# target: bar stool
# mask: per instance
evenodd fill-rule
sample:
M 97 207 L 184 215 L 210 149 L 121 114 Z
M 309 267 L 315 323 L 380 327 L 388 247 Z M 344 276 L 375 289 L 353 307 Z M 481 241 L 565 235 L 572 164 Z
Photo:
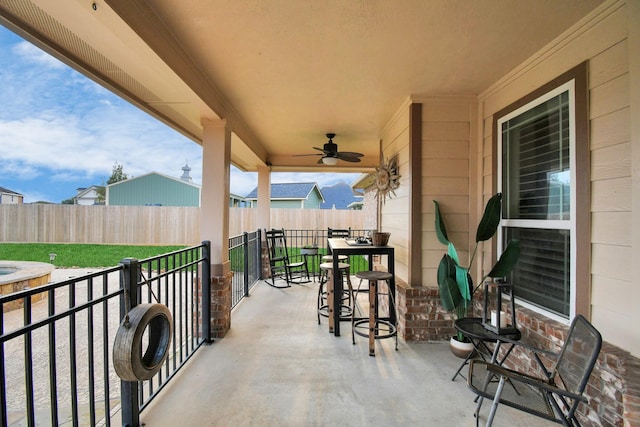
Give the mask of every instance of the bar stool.
M 395 299 L 390 286 L 393 275 L 384 271 L 363 271 L 356 274 L 360 281 L 357 288 L 354 292 L 352 313 L 352 341 L 355 346 L 355 334 L 369 338 L 369 356 L 375 356 L 375 340 L 395 337 L 395 349 L 398 350 L 397 333 L 397 327 L 396 322 L 391 322 L 391 312 L 395 313 Z M 356 318 L 355 316 L 358 293 L 368 291 L 369 297 L 369 310 L 368 317 L 364 318 Z M 389 299 L 389 317 L 385 318 L 379 316 L 379 305 L 378 298 L 384 295 L 388 295 Z M 381 293 L 378 289 L 378 281 L 387 281 L 387 293 Z M 361 285 L 363 280 L 367 280 L 369 285 L 367 290 L 361 290 Z
M 326 283 L 333 283 L 333 262 L 329 262 L 320 264 L 321 277 L 318 289 L 317 306 L 317 312 L 318 324 L 320 324 L 320 316 L 329 317 L 329 305 L 331 301 L 326 299 L 331 298 L 330 292 L 324 289 Z M 342 303 L 340 307 L 340 320 L 351 320 L 352 314 L 353 290 L 349 275 L 350 269 L 350 264 L 340 262 L 338 265 L 339 273 L 347 287 L 343 289 L 343 295 L 341 299 Z
M 331 255 L 323 255 L 321 258 L 321 263 L 332 263 L 333 261 L 333 256 Z M 344 263 L 348 265 L 348 256 L 344 255 L 339 255 L 338 258 L 339 263 Z M 322 269 L 320 269 L 320 280 L 321 282 L 323 278 L 323 274 L 325 274 L 326 276 L 327 271 Z

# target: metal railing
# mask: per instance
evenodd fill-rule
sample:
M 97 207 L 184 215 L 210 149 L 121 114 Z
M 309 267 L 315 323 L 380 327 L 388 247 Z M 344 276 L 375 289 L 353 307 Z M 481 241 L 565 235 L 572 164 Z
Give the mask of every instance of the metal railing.
M 196 351 L 210 336 L 210 304 L 201 304 L 210 300 L 210 287 L 202 284 L 210 278 L 210 242 L 204 242 L 200 245 L 141 260 L 126 258 L 117 266 L 81 276 L 0 297 L 0 426 L 17 425 L 57 425 L 70 420 L 71 425 L 111 425 L 113 416 L 120 410 L 123 425 L 138 425 L 140 413 Z M 167 359 L 156 374 L 147 381 L 120 381 L 113 368 L 113 340 L 128 309 L 143 303 L 162 303 L 171 310 L 173 321 L 173 338 Z M 229 257 L 234 275 L 232 282 L 232 308 L 244 297 L 262 276 L 261 235 L 260 230 L 229 238 Z M 326 254 L 327 230 L 286 230 L 289 245 L 298 259 L 302 259 L 299 249 L 306 245 L 319 244 L 319 254 Z M 366 260 L 353 259 L 354 273 L 360 265 L 366 269 Z M 367 235 L 368 230 L 352 230 L 352 237 Z M 12 309 L 17 303 L 22 308 Z
M 231 265 L 231 269 L 234 273 L 232 281 L 232 300 L 231 304 L 232 308 L 236 306 L 242 298 L 249 295 L 249 291 L 261 277 L 261 232 L 259 230 L 249 233 L 246 232 L 241 235 L 230 237 L 229 242 L 229 257 Z
M 151 379 L 137 382 L 121 381 L 121 399 L 122 425 L 139 426 L 139 414 L 151 401 L 196 351 L 204 343 L 210 341 L 209 325 L 210 305 L 202 302 L 210 300 L 210 243 L 204 241 L 202 245 L 180 250 L 139 261 L 132 259 L 123 260 L 124 269 L 122 273 L 123 301 L 120 302 L 120 318 L 124 318 L 129 310 L 142 303 L 159 303 L 168 307 L 172 315 L 173 330 L 169 353 L 163 365 Z
M 202 296 L 198 288 L 202 278 L 210 277 L 208 270 L 210 265 L 209 243 L 142 260 L 125 259 L 120 265 L 83 276 L 22 291 L 0 297 L 0 396 L 0 425 L 57 425 L 70 421 L 72 425 L 111 425 L 111 416 L 121 409 L 123 425 L 137 425 L 140 410 L 145 407 L 204 341 L 209 323 L 200 321 L 209 304 L 200 307 L 200 298 L 208 301 L 209 286 L 202 286 Z M 173 338 L 168 357 L 159 372 L 148 381 L 140 382 L 120 381 L 112 367 L 113 340 L 125 312 L 125 288 L 131 296 L 130 307 L 143 302 L 159 302 L 169 307 L 173 318 Z
M 327 243 L 328 235 L 328 229 L 322 229 L 314 230 L 304 229 L 300 230 L 284 229 L 289 251 L 289 257 L 292 262 L 301 261 L 305 258 L 300 251 L 303 247 L 316 245 L 318 248 L 318 253 L 317 258 L 320 258 L 328 253 Z M 368 260 L 362 256 L 350 256 L 349 262 L 351 274 L 355 274 L 361 271 L 366 271 L 369 267 Z M 351 238 L 366 237 L 376 230 L 358 229 L 349 229 Z M 318 273 L 318 259 L 307 258 L 313 260 L 309 262 L 309 267 L 313 272 Z

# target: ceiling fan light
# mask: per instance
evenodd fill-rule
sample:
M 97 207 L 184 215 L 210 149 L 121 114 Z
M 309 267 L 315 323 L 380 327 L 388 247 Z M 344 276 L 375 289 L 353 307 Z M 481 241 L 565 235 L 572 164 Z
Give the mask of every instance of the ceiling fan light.
M 335 157 L 325 157 L 322 159 L 324 164 L 329 165 L 335 165 L 338 163 L 338 159 Z

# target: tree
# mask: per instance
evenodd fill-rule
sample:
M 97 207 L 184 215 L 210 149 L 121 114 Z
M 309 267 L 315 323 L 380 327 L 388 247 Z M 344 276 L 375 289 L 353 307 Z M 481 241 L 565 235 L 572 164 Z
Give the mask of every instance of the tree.
M 117 182 L 124 181 L 130 177 L 125 173 L 123 169 L 123 165 L 119 164 L 116 162 L 113 167 L 111 176 L 107 181 L 106 185 L 112 184 Z M 98 198 L 98 202 L 104 203 L 106 196 L 106 186 L 104 185 L 98 187 L 96 191 Z
M 122 181 L 123 181 L 129 178 L 127 174 L 123 171 L 123 166 L 119 164 L 116 162 L 113 167 L 112 173 L 111 176 L 107 182 L 107 185 Z

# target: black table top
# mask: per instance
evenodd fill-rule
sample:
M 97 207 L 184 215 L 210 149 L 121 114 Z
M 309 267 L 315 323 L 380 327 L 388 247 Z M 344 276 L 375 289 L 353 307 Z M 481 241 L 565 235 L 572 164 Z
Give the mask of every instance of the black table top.
M 511 340 L 520 340 L 521 336 L 521 332 L 518 330 L 512 333 L 499 335 L 485 328 L 482 324 L 482 318 L 470 317 L 472 318 L 465 318 L 457 319 L 454 324 L 455 328 L 470 338 L 485 341 L 498 341 L 504 337 Z

